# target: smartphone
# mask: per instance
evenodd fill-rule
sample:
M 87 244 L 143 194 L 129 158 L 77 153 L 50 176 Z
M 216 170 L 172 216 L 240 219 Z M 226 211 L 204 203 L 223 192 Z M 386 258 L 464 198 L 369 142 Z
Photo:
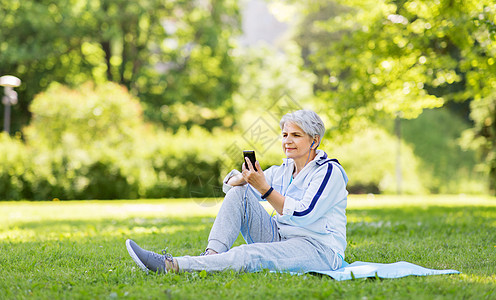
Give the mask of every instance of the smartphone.
M 248 166 L 246 162 L 246 157 L 248 157 L 253 166 L 255 171 L 257 171 L 255 164 L 256 160 L 255 151 L 251 150 L 244 150 L 243 153 L 245 165 L 245 166 L 248 170 Z

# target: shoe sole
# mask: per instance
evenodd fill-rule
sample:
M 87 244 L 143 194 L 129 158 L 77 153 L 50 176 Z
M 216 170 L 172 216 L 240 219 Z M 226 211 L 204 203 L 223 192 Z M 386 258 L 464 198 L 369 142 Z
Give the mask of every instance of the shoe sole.
M 132 241 L 128 239 L 127 241 L 126 239 L 126 247 L 128 251 L 129 254 L 135 263 L 144 271 L 148 274 L 149 273 L 149 269 L 143 264 L 134 251 L 130 243 Z

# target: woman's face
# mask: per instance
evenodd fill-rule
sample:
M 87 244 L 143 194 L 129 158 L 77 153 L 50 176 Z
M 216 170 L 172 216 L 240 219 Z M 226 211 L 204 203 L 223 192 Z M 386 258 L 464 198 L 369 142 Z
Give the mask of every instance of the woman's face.
M 313 139 L 307 134 L 297 125 L 293 123 L 286 122 L 282 130 L 282 146 L 287 158 L 291 158 L 295 160 L 302 157 L 305 159 L 308 157 L 310 148 L 312 144 Z

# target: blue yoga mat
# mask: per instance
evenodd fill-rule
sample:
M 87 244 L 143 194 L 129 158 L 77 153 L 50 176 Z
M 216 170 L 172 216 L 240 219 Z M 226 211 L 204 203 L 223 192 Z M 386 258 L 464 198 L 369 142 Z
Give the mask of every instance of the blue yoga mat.
M 383 278 L 398 278 L 412 275 L 417 276 L 437 275 L 446 274 L 459 274 L 460 272 L 456 270 L 438 270 L 425 268 L 411 263 L 402 261 L 388 264 L 356 261 L 351 264 L 345 262 L 341 268 L 334 271 L 310 271 L 306 273 L 317 273 L 327 275 L 338 281 L 347 280 L 358 278 L 376 277 Z

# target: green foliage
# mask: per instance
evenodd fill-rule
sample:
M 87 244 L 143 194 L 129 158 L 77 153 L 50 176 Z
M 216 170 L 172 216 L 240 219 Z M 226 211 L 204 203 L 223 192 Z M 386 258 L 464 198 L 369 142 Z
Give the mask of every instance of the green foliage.
M 68 148 L 77 149 L 90 146 L 103 148 L 112 147 L 123 147 L 135 144 L 140 130 L 143 125 L 141 106 L 137 99 L 131 97 L 126 88 L 113 83 L 108 83 L 95 86 L 91 83 L 83 84 L 76 89 L 72 89 L 55 83 L 50 86 L 47 91 L 38 95 L 31 104 L 30 109 L 33 116 L 30 126 L 24 130 L 30 144 L 40 148 L 46 145 L 49 149 Z
M 16 1 L 0 0 L 0 47 L 2 72 L 20 77 L 23 83 L 18 89 L 20 104 L 14 107 L 16 116 L 14 128 L 18 129 L 29 120 L 28 105 L 35 95 L 43 91 L 54 81 L 74 87 L 88 81 L 102 82 L 111 81 L 124 85 L 146 105 L 145 114 L 148 119 L 160 122 L 167 126 L 178 127 L 181 123 L 167 113 L 167 106 L 176 103 L 188 103 L 198 109 L 208 109 L 209 113 L 199 115 L 201 119 L 194 122 L 210 129 L 217 126 L 223 126 L 219 119 L 230 112 L 231 96 L 237 85 L 236 68 L 229 54 L 233 47 L 231 39 L 239 27 L 237 3 L 231 0 L 193 1 L 170 1 L 166 3 L 158 0 L 129 1 L 89 0 L 54 1 L 50 0 L 35 1 L 31 0 Z
M 36 199 L 50 199 L 55 197 L 63 199 L 85 199 L 100 198 L 109 199 L 121 197 L 139 197 L 140 181 L 136 179 L 150 172 L 142 157 L 136 155 L 139 148 L 134 147 L 141 142 L 140 137 L 144 132 L 140 103 L 130 96 L 125 88 L 112 83 L 94 86 L 90 82 L 74 90 L 58 84 L 52 84 L 48 90 L 35 98 L 30 108 L 33 115 L 31 125 L 25 130 L 27 142 L 34 156 L 33 170 L 39 168 L 40 180 L 47 179 L 48 187 L 40 188 L 46 192 L 40 194 L 38 190 L 33 191 Z
M 442 105 L 442 100 L 428 93 L 423 87 L 429 76 L 423 59 L 418 60 L 423 54 L 415 45 L 416 40 L 404 36 L 408 31 L 401 25 L 388 21 L 387 17 L 395 12 L 395 6 L 388 3 L 369 2 L 344 4 L 337 2 L 319 2 L 319 6 L 311 9 L 302 26 L 305 30 L 296 38 L 302 47 L 307 66 L 319 76 L 316 86 L 316 92 L 321 98 L 334 103 L 336 122 L 340 122 L 342 128 L 353 127 L 354 119 L 389 116 L 393 116 L 401 111 L 404 117 L 414 118 L 426 107 L 434 107 Z M 331 18 L 325 12 L 331 13 Z M 307 30 L 312 34 L 306 35 Z
M 26 177 L 29 177 L 29 166 L 31 162 L 31 158 L 27 150 L 22 141 L 18 138 L 12 138 L 3 131 L 0 135 L 0 193 L 3 199 L 18 199 L 23 198 L 24 191 L 30 188 L 26 186 L 27 182 Z
M 13 189 L 5 189 L 13 198 L 89 198 L 187 196 L 212 180 L 217 183 L 226 169 L 225 152 L 235 137 L 244 137 L 259 117 L 271 124 L 286 111 L 288 98 L 298 107 L 311 108 L 323 114 L 331 140 L 341 145 L 349 136 L 341 135 L 351 129 L 358 131 L 372 123 L 381 123 L 397 115 L 414 119 L 426 108 L 437 107 L 448 101 L 472 101 L 472 117 L 476 127 L 465 135 L 465 144 L 479 151 L 490 176 L 496 174 L 493 127 L 494 121 L 493 104 L 495 80 L 494 41 L 494 7 L 492 1 L 339 1 L 290 1 L 304 16 L 295 39 L 298 45 L 289 42 L 284 53 L 266 47 L 242 49 L 233 41 L 240 28 L 238 2 L 229 0 L 189 1 L 116 1 L 104 0 L 38 1 L 0 0 L 0 63 L 3 72 L 19 76 L 24 84 L 18 88 L 20 103 L 14 107 L 14 130 L 29 123 L 28 105 L 35 95 L 48 89 L 49 98 L 31 106 L 35 119 L 26 133 L 27 148 L 18 143 L 24 166 L 9 157 L 7 165 L 26 170 L 4 178 Z M 367 186 L 376 191 L 392 191 L 393 179 L 392 162 L 375 169 L 377 174 L 363 172 L 349 162 L 357 184 Z M 444 158 L 438 157 L 441 164 L 422 176 L 424 186 L 431 191 L 455 191 L 457 185 L 441 171 Z M 90 92 L 93 88 L 83 83 L 96 81 L 98 90 L 108 81 L 119 83 L 140 99 L 141 107 L 137 107 L 136 100 L 127 101 L 135 110 L 123 108 L 112 96 L 128 99 L 119 88 Z M 170 150 L 172 143 L 188 145 L 187 139 L 193 139 L 201 145 L 214 144 L 202 150 L 193 146 Z M 264 164 L 279 163 L 279 150 L 264 152 Z M 143 124 L 143 118 L 162 124 L 167 133 Z M 362 158 L 375 157 L 372 152 L 387 153 L 392 158 L 392 152 L 371 147 Z M 78 88 L 76 94 L 66 89 L 57 89 L 52 82 Z M 404 162 L 404 169 L 413 170 L 414 159 Z M 95 94 L 105 94 L 106 100 L 99 104 Z M 417 179 L 411 179 L 414 184 L 408 191 L 418 191 Z M 49 117 L 54 111 L 53 105 L 58 108 L 57 119 Z M 226 128 L 235 132 L 216 131 L 216 128 Z M 460 164 L 460 178 L 465 169 Z M 373 136 L 382 141 L 390 138 Z M 108 116 L 98 116 L 103 110 Z
M 299 47 L 294 43 L 288 42 L 284 49 L 284 53 L 279 50 L 269 46 L 263 45 L 254 46 L 245 49 L 241 48 L 236 51 L 236 61 L 239 65 L 241 70 L 240 75 L 239 87 L 233 98 L 235 105 L 236 113 L 251 118 L 255 115 L 259 115 L 264 112 L 268 111 L 279 118 L 282 117 L 280 110 L 285 109 L 284 113 L 288 112 L 292 109 L 296 109 L 308 106 L 314 98 L 312 87 L 316 77 L 310 72 L 302 70 L 303 62 L 299 54 Z M 294 107 L 288 106 L 284 101 L 284 96 L 288 96 L 292 98 L 294 102 Z M 280 125 L 276 119 L 276 126 Z
M 8 178 L 0 191 L 1 199 L 23 199 L 48 200 L 55 198 L 70 199 L 158 198 L 165 197 L 222 197 L 221 180 L 226 173 L 234 168 L 240 169 L 242 161 L 241 150 L 250 148 L 248 126 L 244 129 L 234 132 L 216 129 L 211 132 L 197 126 L 187 129 L 165 131 L 144 123 L 140 103 L 121 86 L 112 83 L 98 84 L 87 83 L 74 90 L 56 83 L 35 98 L 31 106 L 33 116 L 31 125 L 25 129 L 25 145 L 20 140 L 14 141 L 6 136 L 0 144 L 3 148 L 16 147 L 16 157 L 7 157 L 0 175 Z M 277 140 L 265 153 L 259 152 L 258 156 L 263 168 L 281 162 L 281 153 L 277 130 L 269 138 Z M 272 123 L 277 127 L 276 121 L 268 120 Z
M 166 23 L 166 39 L 159 42 L 161 54 L 153 61 L 159 65 L 150 65 L 147 71 L 147 77 L 138 78 L 136 85 L 140 92 L 140 96 L 147 104 L 145 112 L 148 119 L 161 122 L 166 128 L 172 128 L 176 130 L 182 126 L 189 128 L 197 124 L 210 130 L 216 127 L 230 127 L 234 124 L 233 113 L 232 93 L 236 92 L 238 85 L 238 68 L 231 54 L 235 46 L 233 38 L 238 33 L 240 25 L 237 2 L 229 0 L 212 0 L 200 3 L 195 1 L 176 2 L 167 18 L 161 21 Z
M 221 176 L 227 171 L 223 163 L 224 149 L 229 142 L 228 134 L 211 133 L 202 128 L 195 128 L 188 132 L 184 130 L 176 134 L 157 130 L 143 122 L 141 106 L 137 100 L 129 94 L 125 88 L 112 83 L 97 85 L 88 83 L 75 90 L 55 83 L 44 93 L 37 96 L 31 106 L 33 117 L 32 123 L 25 131 L 26 145 L 19 139 L 14 139 L 2 134 L 0 146 L 8 155 L 2 157 L 0 175 L 4 179 L 0 188 L 0 194 L 3 199 L 25 199 L 48 200 L 55 198 L 64 199 L 112 199 L 116 198 L 218 196 Z
M 241 159 L 241 150 L 255 146 L 266 151 L 257 151 L 257 156 L 264 169 L 275 164 L 280 164 L 282 156 L 277 125 L 273 117 L 279 110 L 246 118 L 244 126 L 235 131 L 215 130 L 211 132 L 196 126 L 189 129 L 183 128 L 176 132 L 160 130 L 144 123 L 140 103 L 121 86 L 111 83 L 98 85 L 87 83 L 75 90 L 59 84 L 53 84 L 43 93 L 37 96 L 31 106 L 33 116 L 31 125 L 25 129 L 25 144 L 18 138 L 13 138 L 3 135 L 0 146 L 7 155 L 2 157 L 0 175 L 3 179 L 0 189 L 1 198 L 10 200 L 19 199 L 49 200 L 54 198 L 67 199 L 159 198 L 164 197 L 223 197 L 220 181 L 227 172 L 234 168 L 240 169 Z M 425 192 L 425 188 L 432 192 L 478 192 L 479 185 L 468 185 L 473 189 L 459 183 L 468 179 L 465 173 L 471 165 L 470 160 L 455 164 L 456 156 L 450 157 L 444 153 L 452 153 L 449 143 L 461 129 L 446 120 L 440 121 L 451 130 L 452 134 L 440 133 L 445 139 L 435 136 L 428 140 L 427 128 L 406 127 L 406 138 L 411 141 L 419 133 L 424 140 L 417 138 L 417 155 L 423 159 L 421 166 L 410 145 L 401 144 L 402 192 L 416 194 Z M 340 160 L 350 177 L 348 188 L 351 192 L 394 193 L 397 187 L 396 168 L 397 139 L 383 130 L 369 124 L 369 128 L 353 136 L 352 142 L 344 143 L 328 138 L 324 140 L 321 148 Z M 258 128 L 260 122 L 275 125 L 267 138 L 273 143 L 266 150 L 264 144 L 255 143 L 251 130 Z M 439 126 L 422 118 L 411 123 L 419 126 Z M 271 91 L 279 91 L 277 87 L 260 88 L 262 95 L 269 95 Z M 449 148 L 431 153 L 432 147 L 439 150 L 443 147 Z M 425 149 L 419 145 L 431 145 Z
M 446 109 L 437 109 L 433 110 L 426 110 L 416 119 L 402 121 L 402 135 L 405 141 L 410 144 L 413 149 L 415 154 L 419 157 L 421 162 L 419 170 L 423 185 L 428 188 L 431 193 L 468 193 L 470 194 L 486 192 L 484 179 L 481 172 L 476 169 L 476 158 L 474 150 L 464 150 L 459 144 L 461 133 L 469 128 L 469 124 Z
M 494 25 L 496 14 L 496 9 L 493 3 L 486 3 L 479 5 L 477 14 L 474 14 L 472 22 L 474 29 L 471 47 L 464 50 L 465 59 L 460 64 L 460 69 L 466 73 L 466 90 L 461 93 L 462 97 L 474 98 L 470 105 L 471 112 L 470 116 L 474 123 L 474 127 L 465 132 L 463 138 L 465 148 L 476 150 L 480 156 L 481 167 L 489 176 L 489 188 L 492 193 L 496 193 L 496 121 L 495 106 L 496 66 L 494 57 L 496 54 L 496 28 Z
M 495 117 L 496 113 L 496 102 L 494 99 L 494 94 L 489 94 L 488 96 L 483 98 L 472 101 L 470 105 L 471 110 L 470 115 L 471 118 L 474 122 L 474 127 L 466 130 L 463 134 L 462 141 L 463 148 L 477 151 L 480 163 L 480 169 L 489 175 L 489 189 L 493 194 L 496 193 L 496 121 Z
M 401 182 L 402 192 L 409 194 L 435 193 L 448 194 L 485 194 L 487 190 L 483 173 L 477 166 L 475 154 L 473 150 L 464 149 L 459 143 L 462 132 L 468 128 L 469 124 L 446 109 L 425 110 L 418 118 L 411 120 L 401 120 L 402 139 L 400 152 Z M 353 193 L 395 193 L 397 189 L 397 170 L 398 142 L 397 137 L 392 135 L 392 124 L 384 124 L 384 128 L 390 128 L 388 132 L 382 128 L 369 124 L 360 131 L 349 135 L 349 142 L 337 142 L 324 140 L 323 148 L 332 156 L 338 158 L 351 178 L 347 188 Z
M 356 134 L 350 142 L 338 145 L 328 145 L 326 141 L 323 148 L 331 150 L 326 152 L 333 157 L 337 157 L 349 176 L 348 190 L 352 193 L 396 193 L 398 186 L 396 171 L 397 161 L 398 142 L 396 138 L 382 129 L 371 126 L 371 127 Z M 408 194 L 420 194 L 425 193 L 425 188 L 422 183 L 419 176 L 419 160 L 414 154 L 411 147 L 402 142 L 401 145 L 401 158 L 400 162 L 401 166 L 401 192 Z
M 347 262 L 360 261 L 391 263 L 397 261 L 408 261 L 428 268 L 460 270 L 463 274 L 420 277 L 412 276 L 396 279 L 361 279 L 338 282 L 324 276 L 306 275 L 298 276 L 285 273 L 238 273 L 232 272 L 147 275 L 136 266 L 126 251 L 124 240 L 131 238 L 147 249 L 158 252 L 166 247 L 174 255 L 197 255 L 203 251 L 218 207 L 208 210 L 192 201 L 88 201 L 49 203 L 0 202 L 0 250 L 2 254 L 0 273 L 0 296 L 6 299 L 28 298 L 47 299 L 141 298 L 204 299 L 234 298 L 246 299 L 279 298 L 290 299 L 367 298 L 372 296 L 378 299 L 430 299 L 434 298 L 465 299 L 493 299 L 496 295 L 494 260 L 493 225 L 496 220 L 496 209 L 493 199 L 467 198 L 463 200 L 457 197 L 376 197 L 372 200 L 350 196 L 348 211 L 348 245 L 345 253 Z M 237 239 L 235 246 L 245 243 L 241 237 Z
M 495 73 L 495 29 L 494 22 L 495 10 L 493 1 L 425 1 L 421 0 L 399 1 L 336 1 L 313 1 L 305 5 L 305 16 L 298 39 L 307 67 L 317 75 L 316 94 L 326 101 L 332 101 L 334 110 L 332 117 L 341 124 L 340 128 L 346 130 L 362 123 L 361 119 L 391 118 L 396 115 L 406 118 L 415 118 L 426 108 L 440 107 L 445 101 L 474 101 L 474 108 L 487 106 L 494 99 Z M 473 112 L 472 117 L 476 124 L 472 135 L 484 156 L 490 173 L 492 190 L 496 190 L 496 164 L 494 160 L 494 135 L 488 133 L 487 128 L 494 124 L 494 114 L 488 113 L 486 117 L 480 118 L 481 112 Z
M 194 127 L 190 131 L 182 130 L 175 134 L 168 132 L 158 133 L 149 140 L 147 144 L 148 150 L 147 159 L 151 162 L 154 173 L 158 175 L 156 185 L 143 196 L 156 198 L 163 197 L 223 197 L 221 181 L 230 167 L 225 165 L 226 155 L 225 149 L 231 141 L 231 134 L 220 131 L 215 131 L 211 133 L 199 127 Z M 239 155 L 241 162 L 241 153 Z

